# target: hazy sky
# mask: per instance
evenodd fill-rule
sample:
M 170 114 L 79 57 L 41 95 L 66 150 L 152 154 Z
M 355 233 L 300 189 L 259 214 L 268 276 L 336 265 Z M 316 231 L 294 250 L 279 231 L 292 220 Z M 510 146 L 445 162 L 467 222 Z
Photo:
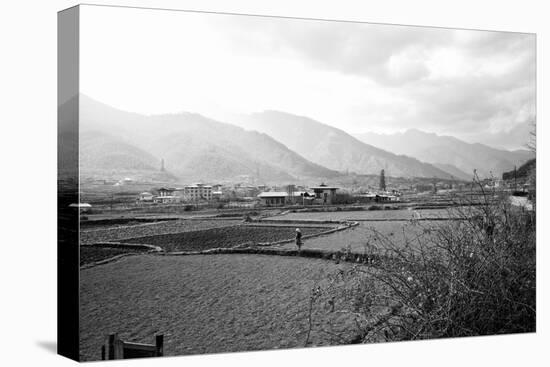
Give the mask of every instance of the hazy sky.
M 471 141 L 482 140 L 490 133 L 507 133 L 535 120 L 535 36 L 523 34 L 289 19 L 86 6 L 81 11 L 81 92 L 110 105 L 130 111 L 150 114 L 189 111 L 230 122 L 234 115 L 272 109 L 307 116 L 353 133 L 371 131 L 386 133 L 413 128 L 460 137 Z M 517 137 L 520 147 L 526 139 Z

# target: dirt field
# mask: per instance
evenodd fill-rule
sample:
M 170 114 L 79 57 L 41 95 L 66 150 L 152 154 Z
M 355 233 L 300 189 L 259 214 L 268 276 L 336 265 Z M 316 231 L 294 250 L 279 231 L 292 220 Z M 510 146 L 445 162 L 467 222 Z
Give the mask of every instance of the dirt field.
M 381 219 L 390 219 L 409 220 L 415 218 L 446 218 L 450 215 L 447 209 L 408 210 L 375 210 L 331 212 L 305 212 L 289 213 L 284 215 L 276 216 L 270 219 L 279 220 L 333 220 L 337 221 L 342 220 L 358 220 Z
M 81 271 L 81 341 L 81 356 L 83 360 L 96 360 L 100 358 L 100 349 L 106 334 L 117 331 L 123 339 L 138 342 L 153 342 L 155 333 L 164 333 L 165 355 L 232 352 L 250 350 L 303 347 L 308 327 L 308 309 L 310 292 L 313 287 L 322 284 L 327 275 L 349 265 L 302 258 L 254 255 L 223 255 L 167 256 L 141 255 L 128 257 L 115 262 Z M 330 337 L 318 330 L 328 316 L 325 310 L 314 308 L 314 324 L 309 345 L 326 345 L 331 343 Z M 339 316 L 338 322 L 344 327 L 352 323 L 348 316 Z M 354 336 L 341 332 L 342 336 L 351 340 Z
M 176 251 L 191 251 L 204 250 L 212 248 L 221 248 L 232 247 L 249 242 L 254 243 L 271 242 L 295 238 L 295 227 L 284 226 L 268 227 L 239 225 L 235 226 L 194 231 L 132 238 L 122 241 L 128 243 L 148 244 L 159 246 L 165 251 L 169 252 Z M 323 227 L 304 227 L 302 230 L 303 236 L 321 232 L 327 229 Z
M 144 224 L 152 224 L 164 221 L 171 220 L 175 220 L 176 218 L 161 219 L 151 218 L 146 218 L 133 217 L 129 218 L 117 218 L 98 220 L 80 220 L 80 226 L 81 230 L 95 229 L 108 228 L 114 228 L 124 226 L 128 226 Z
M 146 249 L 141 250 L 137 249 L 132 249 L 132 250 L 117 248 L 101 248 L 89 246 L 80 246 L 80 266 L 87 264 L 103 260 L 117 256 L 123 254 L 144 252 L 148 250 Z
M 374 231 L 388 237 L 397 245 L 404 245 L 407 239 L 410 241 L 420 235 L 425 236 L 424 232 L 424 228 L 441 224 L 443 222 L 436 221 L 432 222 L 428 221 L 419 222 L 421 225 L 414 225 L 409 221 L 393 221 L 389 222 L 360 222 L 358 226 L 330 234 L 305 240 L 302 248 L 311 249 L 334 250 L 340 250 L 349 246 L 353 252 L 360 253 L 364 253 L 366 249 L 366 245 L 378 245 L 372 239 Z M 290 244 L 282 246 L 286 248 L 294 248 L 294 244 Z M 402 231 L 405 230 L 405 235 Z
M 185 232 L 224 227 L 240 224 L 243 220 L 211 220 L 205 219 L 203 220 L 174 220 L 161 222 L 113 227 L 86 229 L 81 229 L 80 234 L 81 244 L 85 244 L 98 242 L 119 241 L 124 239 L 164 234 Z

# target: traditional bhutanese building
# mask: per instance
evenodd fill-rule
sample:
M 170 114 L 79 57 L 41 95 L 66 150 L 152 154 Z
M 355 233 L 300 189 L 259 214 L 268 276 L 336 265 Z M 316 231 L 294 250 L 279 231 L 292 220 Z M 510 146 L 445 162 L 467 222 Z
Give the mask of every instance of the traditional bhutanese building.
M 332 204 L 336 196 L 336 190 L 340 189 L 337 187 L 332 187 L 322 183 L 322 184 L 316 187 L 310 187 L 310 189 L 314 191 L 315 195 L 315 198 L 320 200 L 323 204 Z

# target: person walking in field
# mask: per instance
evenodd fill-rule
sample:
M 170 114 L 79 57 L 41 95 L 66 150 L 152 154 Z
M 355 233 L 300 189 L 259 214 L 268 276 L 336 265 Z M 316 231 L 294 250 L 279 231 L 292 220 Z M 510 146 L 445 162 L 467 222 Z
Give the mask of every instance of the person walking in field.
M 296 235 L 295 239 L 297 248 L 298 246 L 298 250 L 299 252 L 301 251 L 301 247 L 303 243 L 302 242 L 302 234 L 300 228 L 296 228 Z

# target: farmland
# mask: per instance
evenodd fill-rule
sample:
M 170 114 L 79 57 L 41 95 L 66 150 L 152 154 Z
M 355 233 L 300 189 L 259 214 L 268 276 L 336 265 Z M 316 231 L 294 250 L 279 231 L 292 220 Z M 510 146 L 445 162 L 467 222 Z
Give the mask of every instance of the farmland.
M 252 244 L 278 241 L 290 239 L 294 237 L 294 227 L 282 226 L 267 227 L 255 226 L 240 225 L 236 226 L 222 227 L 201 230 L 134 238 L 130 238 L 122 242 L 133 243 L 147 244 L 159 246 L 166 252 L 180 251 L 196 251 L 214 248 L 226 248 L 248 243 Z M 308 227 L 302 229 L 303 235 L 318 233 L 326 229 L 323 227 Z
M 372 210 L 350 211 L 338 211 L 316 212 L 293 212 L 273 217 L 274 220 L 331 220 L 335 221 L 346 220 L 407 220 L 418 218 L 432 219 L 447 218 L 452 212 L 445 208 L 437 209 L 412 210 L 407 209 L 389 210 Z
M 249 350 L 304 347 L 308 325 L 308 301 L 312 287 L 323 283 L 326 276 L 350 265 L 301 258 L 254 255 L 143 256 L 124 257 L 116 262 L 81 271 L 80 346 L 82 360 L 96 360 L 100 358 L 100 349 L 106 334 L 117 330 L 123 339 L 139 342 L 150 342 L 154 333 L 163 333 L 165 337 L 165 355 L 231 352 Z M 330 316 L 320 308 L 314 308 L 315 322 L 312 329 L 309 345 L 327 345 L 335 343 L 330 336 L 320 331 L 320 325 Z M 353 320 L 341 314 L 336 321 L 341 328 L 340 337 L 350 341 L 354 336 L 348 327 Z
M 134 249 L 130 250 L 122 248 L 116 248 L 88 246 L 80 246 L 80 266 L 85 265 L 108 259 L 121 255 L 132 253 L 132 254 L 144 252 L 148 250 L 142 249 Z
M 426 236 L 425 229 L 439 225 L 438 221 L 452 216 L 452 211 L 445 209 L 414 210 L 400 209 L 398 210 L 375 210 L 308 212 L 290 212 L 268 217 L 266 222 L 244 222 L 240 219 L 229 218 L 197 217 L 155 221 L 142 223 L 128 219 L 114 226 L 108 219 L 103 225 L 84 226 L 81 230 L 81 244 L 113 242 L 132 244 L 145 244 L 159 246 L 164 252 L 185 251 L 200 251 L 215 248 L 229 248 L 241 245 L 251 245 L 294 239 L 295 227 L 300 227 L 304 236 L 315 235 L 336 227 L 336 223 L 330 224 L 326 222 L 357 221 L 358 225 L 344 230 L 307 239 L 304 243 L 304 248 L 332 251 L 346 249 L 363 254 L 369 246 L 381 246 L 373 238 L 375 233 L 389 239 L 398 246 L 410 242 L 415 242 L 419 236 Z M 118 255 L 128 250 L 113 248 L 93 249 L 87 248 L 82 251 L 83 263 Z M 292 250 L 295 246 L 294 242 L 276 246 Z M 413 218 L 423 220 L 417 222 Z
M 207 229 L 218 228 L 236 225 L 242 221 L 238 220 L 231 220 L 227 219 L 221 220 L 189 220 L 184 219 L 180 220 L 163 221 L 143 224 L 120 226 L 116 227 L 108 226 L 90 229 L 88 228 L 81 230 L 81 244 L 87 244 L 96 242 L 115 241 L 119 241 L 130 238 L 142 237 L 195 231 Z
M 343 269 L 350 269 L 351 264 L 304 257 L 251 254 L 174 255 L 174 253 L 263 244 L 282 250 L 294 250 L 295 227 L 300 227 L 304 238 L 304 249 L 332 252 L 346 248 L 361 254 L 370 246 L 377 246 L 372 236 L 375 232 L 392 239 L 397 245 L 424 233 L 424 228 L 442 223 L 429 218 L 443 219 L 450 214 L 444 209 L 428 209 L 417 212 L 404 210 L 310 212 L 283 213 L 272 211 L 245 222 L 242 216 L 205 216 L 142 219 L 134 220 L 130 217 L 112 220 L 107 217 L 81 228 L 81 244 L 102 245 L 81 247 L 81 288 L 81 350 L 83 360 L 97 360 L 106 334 L 117 331 L 122 339 L 149 343 L 155 333 L 165 334 L 165 355 L 189 354 L 301 347 L 306 346 L 350 343 L 357 338 L 357 328 L 352 316 L 346 313 L 330 313 L 320 304 L 312 308 L 310 338 L 306 336 L 310 319 L 308 309 L 312 287 L 327 285 L 331 275 Z M 134 244 L 157 246 L 162 254 L 147 254 L 147 249 L 122 247 Z M 323 329 L 330 324 L 337 337 Z M 322 233 L 338 227 L 342 230 L 326 234 Z M 99 265 L 94 261 L 116 259 Z M 291 242 L 277 244 L 285 239 Z
M 400 246 L 404 246 L 407 241 L 414 245 L 418 236 L 426 236 L 424 229 L 433 226 L 439 225 L 439 222 L 426 221 L 421 224 L 413 224 L 409 221 L 385 221 L 383 222 L 360 222 L 358 226 L 352 227 L 346 230 L 333 233 L 305 240 L 302 248 L 311 249 L 316 249 L 332 251 L 336 251 L 349 248 L 353 253 L 363 253 L 372 246 L 381 248 L 381 244 L 374 239 L 376 234 L 391 240 L 393 244 Z M 284 248 L 293 248 L 294 244 L 285 244 Z
M 419 238 L 425 239 L 429 235 L 426 230 L 440 225 L 453 216 L 453 211 L 444 209 L 408 210 L 398 210 L 356 211 L 318 212 L 305 212 L 289 213 L 273 217 L 272 220 L 277 221 L 307 220 L 328 221 L 347 220 L 358 221 L 358 225 L 349 229 L 309 239 L 304 242 L 304 248 L 334 251 L 349 249 L 353 252 L 364 253 L 370 246 L 381 247 L 380 242 L 373 239 L 378 236 L 389 239 L 394 245 L 403 246 L 407 243 L 414 245 L 418 243 Z M 286 244 L 284 248 L 292 248 L 293 244 Z M 422 221 L 417 221 L 413 219 L 422 219 Z

